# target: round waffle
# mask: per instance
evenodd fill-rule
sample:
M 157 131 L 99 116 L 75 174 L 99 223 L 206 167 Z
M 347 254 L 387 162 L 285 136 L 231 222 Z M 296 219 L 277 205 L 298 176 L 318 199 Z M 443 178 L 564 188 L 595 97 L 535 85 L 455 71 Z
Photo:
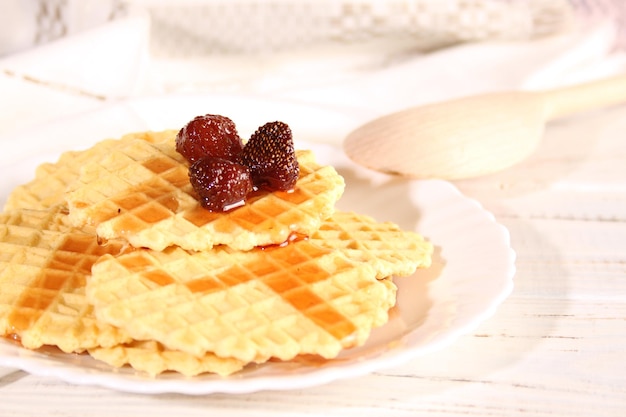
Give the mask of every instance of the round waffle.
M 283 242 L 294 232 L 309 234 L 317 230 L 322 221 L 333 213 L 335 203 L 344 191 L 344 180 L 332 167 L 318 165 L 310 151 L 299 151 L 297 156 L 300 167 L 300 176 L 293 190 L 288 192 L 259 193 L 247 200 L 246 204 L 223 213 L 210 212 L 201 207 L 188 178 L 188 163 L 175 149 L 172 142 L 154 144 L 141 140 L 130 140 L 123 146 L 118 147 L 102 159 L 85 166 L 71 192 L 66 195 L 70 212 L 69 219 L 75 226 L 94 225 L 99 236 L 107 239 L 125 238 L 134 246 L 160 250 L 172 245 L 191 250 L 206 250 L 216 245 L 224 244 L 239 250 L 248 250 L 258 246 Z
M 119 139 L 109 139 L 101 141 L 87 149 L 79 151 L 70 151 L 63 153 L 55 163 L 44 163 L 38 166 L 35 172 L 35 178 L 29 182 L 15 188 L 8 197 L 4 210 L 31 209 L 44 210 L 60 204 L 65 204 L 65 194 L 68 188 L 78 177 L 81 167 L 90 162 L 101 158 L 117 146 L 131 139 L 139 139 L 149 142 L 156 143 L 164 141 L 171 141 L 177 131 L 148 132 L 130 133 Z
M 245 362 L 264 361 L 272 357 L 287 360 L 304 353 L 320 355 L 327 358 L 336 356 L 341 349 L 362 344 L 373 327 L 383 324 L 387 319 L 387 311 L 395 302 L 395 286 L 385 280 L 377 281 L 375 270 L 368 265 L 350 262 L 341 252 L 323 248 L 305 239 L 287 245 L 244 252 L 234 252 L 221 248 L 208 252 L 188 252 L 175 246 L 162 252 L 139 250 L 118 257 L 106 256 L 95 264 L 87 288 L 87 297 L 94 304 L 97 318 L 124 329 L 134 338 L 140 340 L 156 340 L 170 349 L 183 351 L 198 357 L 210 351 L 221 357 L 233 357 Z

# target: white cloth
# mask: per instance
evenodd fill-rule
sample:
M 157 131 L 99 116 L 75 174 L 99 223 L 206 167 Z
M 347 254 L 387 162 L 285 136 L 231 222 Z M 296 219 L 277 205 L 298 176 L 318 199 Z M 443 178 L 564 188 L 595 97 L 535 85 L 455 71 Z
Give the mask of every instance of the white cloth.
M 410 49 L 401 48 L 386 52 L 385 45 L 368 44 L 359 48 L 321 47 L 299 52 L 278 53 L 270 55 L 214 56 L 191 59 L 158 59 L 150 56 L 150 17 L 144 13 L 132 13 L 126 17 L 29 50 L 0 58 L 0 84 L 2 111 L 0 115 L 0 133 L 5 132 L 95 108 L 109 102 L 145 95 L 191 92 L 197 93 L 230 92 L 296 100 L 336 108 L 366 108 L 375 113 L 383 113 L 418 104 L 489 91 L 525 88 L 546 88 L 568 82 L 575 82 L 624 70 L 624 52 L 613 50 L 617 34 L 614 25 L 606 24 L 543 39 L 507 42 L 501 41 L 463 44 L 428 54 L 410 53 Z

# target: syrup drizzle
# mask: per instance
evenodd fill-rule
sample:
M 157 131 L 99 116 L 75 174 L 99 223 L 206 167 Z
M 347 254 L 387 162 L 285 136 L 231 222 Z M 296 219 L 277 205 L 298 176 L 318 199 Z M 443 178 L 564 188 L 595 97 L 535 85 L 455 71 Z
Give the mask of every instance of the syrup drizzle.
M 312 284 L 329 279 L 338 272 L 330 273 L 316 264 L 315 260 L 330 253 L 330 249 L 323 248 L 309 242 L 306 236 L 294 234 L 282 244 L 273 245 L 260 249 L 260 258 L 246 264 L 236 264 L 217 274 L 203 277 L 186 282 L 187 289 L 195 293 L 207 293 L 226 290 L 231 287 L 254 280 L 259 280 L 270 288 L 288 303 L 338 340 L 345 340 L 355 333 L 356 327 L 352 322 L 309 288 Z M 171 281 L 160 276 L 156 279 L 149 270 L 141 274 L 158 285 L 169 285 Z M 335 264 L 340 271 L 352 268 L 350 262 L 337 260 Z
M 336 271 L 331 273 L 318 265 L 318 260 L 331 253 L 331 249 L 321 247 L 309 241 L 308 237 L 294 232 L 284 243 L 254 249 L 258 256 L 253 260 L 243 264 L 234 264 L 221 272 L 208 274 L 185 282 L 184 285 L 193 293 L 206 294 L 219 291 L 225 291 L 232 287 L 254 280 L 262 282 L 292 306 L 340 341 L 346 340 L 355 333 L 356 327 L 351 321 L 309 288 L 313 284 L 329 279 L 334 275 L 353 268 L 353 264 L 340 258 L 333 261 Z M 137 250 L 118 258 L 118 262 L 131 273 L 136 273 L 160 287 L 181 282 L 162 269 L 151 258 L 146 256 L 144 250 Z
M 67 235 L 56 248 L 52 248 L 52 255 L 45 264 L 41 267 L 40 271 L 27 288 L 23 290 L 7 318 L 11 331 L 10 338 L 19 342 L 19 334 L 31 328 L 59 297 L 59 293 L 69 293 L 85 286 L 86 277 L 91 274 L 91 267 L 102 255 L 107 254 L 117 255 L 128 250 L 126 246 L 120 243 L 110 241 L 103 245 L 98 244 L 97 237 L 75 233 Z
M 269 220 L 285 214 L 289 207 L 298 205 L 306 201 L 318 192 L 324 191 L 324 185 L 318 190 L 313 183 L 309 183 L 306 190 L 296 186 L 293 190 L 272 192 L 284 205 L 272 200 L 263 199 L 271 192 L 263 190 L 255 190 L 247 196 L 245 204 L 232 207 L 229 211 L 220 213 L 204 209 L 197 201 L 197 197 L 189 181 L 186 165 L 165 155 L 161 155 L 142 162 L 143 166 L 158 175 L 126 190 L 110 200 L 114 204 L 101 204 L 90 219 L 90 224 L 97 226 L 101 223 L 114 219 L 112 227 L 121 236 L 127 236 L 144 230 L 151 224 L 157 223 L 179 214 L 185 219 L 197 227 L 202 227 L 212 222 L 219 233 L 228 233 L 234 231 L 234 224 L 245 228 L 256 227 Z M 195 204 L 182 206 L 180 199 L 176 197 L 180 191 L 194 197 Z M 279 222 L 286 229 L 300 222 L 299 214 L 293 214 L 292 219 L 283 219 Z M 277 228 L 277 221 L 270 221 L 268 227 Z M 301 169 L 301 176 L 311 174 L 307 169 Z

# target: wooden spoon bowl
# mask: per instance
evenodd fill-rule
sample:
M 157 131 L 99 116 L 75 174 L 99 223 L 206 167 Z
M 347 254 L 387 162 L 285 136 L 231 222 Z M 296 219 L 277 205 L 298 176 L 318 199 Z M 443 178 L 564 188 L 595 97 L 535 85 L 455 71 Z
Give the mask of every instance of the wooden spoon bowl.
M 539 92 L 512 92 L 481 95 L 412 108 L 378 118 L 360 127 L 349 134 L 344 141 L 344 150 L 349 157 L 359 164 L 378 171 L 415 178 L 464 179 L 492 173 L 514 165 L 533 153 L 541 141 L 546 123 L 553 119 L 586 110 L 619 103 L 626 102 L 626 74 L 615 77 L 576 86 Z

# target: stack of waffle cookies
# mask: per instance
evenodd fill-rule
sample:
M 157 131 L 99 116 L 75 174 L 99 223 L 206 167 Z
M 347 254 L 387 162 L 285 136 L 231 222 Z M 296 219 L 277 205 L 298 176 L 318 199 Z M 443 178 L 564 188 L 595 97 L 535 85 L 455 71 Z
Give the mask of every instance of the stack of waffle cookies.
M 364 344 L 373 328 L 386 324 L 390 308 L 395 305 L 397 288 L 391 277 L 412 275 L 417 268 L 429 267 L 432 246 L 416 233 L 404 231 L 391 222 L 380 223 L 367 216 L 334 209 L 345 188 L 343 179 L 333 167 L 319 165 L 311 151 L 296 151 L 301 173 L 294 189 L 288 192 L 257 192 L 245 204 L 221 214 L 202 209 L 188 179 L 188 163 L 175 149 L 175 131 L 137 133 L 103 141 L 86 150 L 67 152 L 56 162 L 40 165 L 33 180 L 13 190 L 0 217 L 0 334 L 30 350 L 52 345 L 65 352 L 87 354 L 114 367 L 128 366 L 154 376 L 170 370 L 190 376 L 205 373 L 227 375 L 270 361 L 289 361 L 307 354 L 330 360 L 343 350 Z

